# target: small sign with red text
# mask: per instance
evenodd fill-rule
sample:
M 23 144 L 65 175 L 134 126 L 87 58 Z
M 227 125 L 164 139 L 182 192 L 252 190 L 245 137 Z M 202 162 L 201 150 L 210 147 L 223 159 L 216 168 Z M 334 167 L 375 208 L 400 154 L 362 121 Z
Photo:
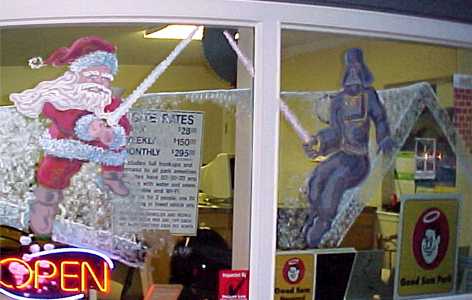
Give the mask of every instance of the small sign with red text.
M 219 279 L 218 300 L 248 300 L 249 290 L 249 270 L 221 270 L 219 273 Z

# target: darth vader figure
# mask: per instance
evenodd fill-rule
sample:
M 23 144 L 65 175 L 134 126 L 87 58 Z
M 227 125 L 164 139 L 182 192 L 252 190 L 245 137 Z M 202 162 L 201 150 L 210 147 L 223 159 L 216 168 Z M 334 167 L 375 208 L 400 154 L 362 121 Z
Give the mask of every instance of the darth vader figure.
M 325 233 L 330 229 L 345 190 L 358 186 L 368 175 L 370 168 L 368 152 L 370 121 L 372 120 L 376 129 L 376 139 L 379 149 L 385 153 L 391 153 L 393 146 L 385 110 L 372 84 L 374 79 L 372 74 L 364 62 L 362 50 L 357 48 L 350 48 L 345 54 L 345 69 L 342 81 L 342 90 L 336 94 L 330 105 L 330 116 L 329 127 L 323 129 L 313 136 L 309 142 L 303 145 L 306 155 L 312 159 L 321 155 L 329 157 L 320 163 L 309 176 L 307 183 L 306 195 L 310 206 L 310 210 L 302 230 L 308 248 L 318 247 Z

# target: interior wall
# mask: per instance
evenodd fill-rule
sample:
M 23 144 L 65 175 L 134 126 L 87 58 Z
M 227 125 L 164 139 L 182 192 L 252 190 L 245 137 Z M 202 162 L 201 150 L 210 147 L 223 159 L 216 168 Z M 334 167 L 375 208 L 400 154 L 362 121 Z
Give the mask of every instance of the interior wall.
M 472 50 L 468 49 L 461 49 L 459 50 L 458 51 L 458 72 L 464 74 L 472 74 Z
M 334 90 L 339 89 L 343 65 L 343 55 L 346 49 L 353 47 L 363 48 L 365 60 L 375 77 L 373 86 L 378 89 L 382 89 L 387 85 L 395 85 L 414 81 L 445 77 L 450 75 L 457 69 L 457 50 L 453 48 L 440 47 L 420 44 L 389 41 L 369 40 L 364 39 L 357 41 L 352 41 L 335 48 L 324 49 L 286 58 L 282 62 L 283 67 L 282 78 L 282 90 Z
M 462 228 L 472 228 L 472 220 L 470 217 L 472 214 L 472 185 L 470 184 L 471 176 L 468 171 L 464 169 L 462 164 L 458 164 L 457 169 L 457 180 L 458 192 L 462 194 L 463 198 L 463 208 L 461 211 Z M 472 74 L 472 50 L 468 49 L 458 49 L 458 59 L 457 57 L 458 64 L 457 73 L 464 74 Z M 468 234 L 461 234 L 460 239 L 460 245 L 472 245 L 472 235 L 468 233 L 470 232 L 464 231 Z

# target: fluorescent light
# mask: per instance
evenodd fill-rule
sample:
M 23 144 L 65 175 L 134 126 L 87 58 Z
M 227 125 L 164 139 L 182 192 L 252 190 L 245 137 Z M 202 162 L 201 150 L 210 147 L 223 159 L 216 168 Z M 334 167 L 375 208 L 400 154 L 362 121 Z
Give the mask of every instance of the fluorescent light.
M 188 37 L 188 35 L 198 26 L 190 25 L 169 25 L 164 27 L 157 30 L 149 31 L 144 31 L 144 38 L 167 39 L 184 39 Z M 199 27 L 192 39 L 195 40 L 202 40 L 203 36 L 203 26 L 199 26 Z

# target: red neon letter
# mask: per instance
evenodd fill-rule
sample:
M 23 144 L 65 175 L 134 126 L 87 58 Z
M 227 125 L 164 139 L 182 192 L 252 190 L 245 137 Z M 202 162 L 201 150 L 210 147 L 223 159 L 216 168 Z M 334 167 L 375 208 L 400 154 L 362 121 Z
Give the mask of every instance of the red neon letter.
M 13 289 L 13 285 L 8 284 L 4 282 L 1 279 L 1 275 L 0 277 L 0 286 L 2 286 L 8 288 Z M 8 259 L 3 259 L 5 260 L 0 260 L 0 267 L 4 262 Z
M 68 288 L 65 286 L 65 282 L 66 278 L 78 278 L 80 277 L 76 274 L 66 274 L 65 267 L 68 265 L 79 265 L 81 264 L 77 261 L 63 261 L 65 262 L 61 262 L 61 275 L 60 273 L 61 281 L 61 288 L 63 291 L 74 292 L 78 292 L 79 290 L 79 288 Z
M 98 288 L 101 292 L 108 293 L 110 288 L 110 286 L 109 277 L 110 277 L 108 265 L 106 262 L 103 262 L 103 279 L 102 284 L 101 284 L 92 268 L 89 264 L 88 262 L 82 262 L 81 269 L 81 290 L 86 292 L 87 288 L 88 290 L 86 269 L 88 269 L 88 272 L 91 276 L 95 282 Z
M 34 265 L 34 286 L 37 290 L 39 288 L 39 284 L 40 278 L 46 279 L 50 279 L 56 276 L 58 271 L 56 265 L 50 261 L 46 260 L 39 260 L 41 261 L 36 261 Z M 53 270 L 51 274 L 41 274 L 41 270 L 40 269 L 42 264 L 45 264 L 51 266 Z
M 28 272 L 28 278 L 26 281 L 19 285 L 14 286 L 6 283 L 0 280 L 0 284 L 8 288 L 13 289 L 13 288 L 22 289 L 26 287 L 30 284 L 33 279 L 33 271 L 29 265 L 27 263 L 20 259 L 16 258 L 5 258 L 7 259 L 0 260 L 0 265 L 9 263 L 16 262 L 20 264 L 26 268 Z

